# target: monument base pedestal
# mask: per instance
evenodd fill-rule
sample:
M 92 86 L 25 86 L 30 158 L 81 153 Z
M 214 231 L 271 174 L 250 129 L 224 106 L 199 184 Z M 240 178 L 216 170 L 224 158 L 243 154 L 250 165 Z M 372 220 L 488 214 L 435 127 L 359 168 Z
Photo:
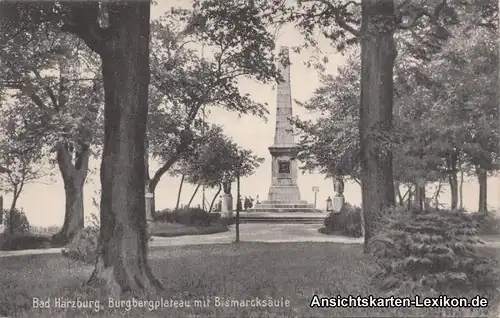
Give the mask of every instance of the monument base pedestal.
M 300 200 L 300 191 L 298 186 L 271 186 L 268 193 L 268 202 L 274 202 L 281 203 L 279 202 L 288 203 L 296 203 L 300 204 L 300 202 L 306 202 Z
M 233 215 L 233 199 L 231 194 L 225 194 L 222 196 L 221 205 L 221 217 L 232 217 Z
M 339 213 L 343 208 L 345 204 L 345 198 L 342 196 L 335 196 L 333 199 L 333 210 L 335 213 Z
M 248 210 L 251 212 L 272 212 L 276 213 L 285 212 L 314 212 L 318 211 L 314 207 L 314 205 L 301 200 L 302 201 L 263 201 L 257 204 L 251 209 Z

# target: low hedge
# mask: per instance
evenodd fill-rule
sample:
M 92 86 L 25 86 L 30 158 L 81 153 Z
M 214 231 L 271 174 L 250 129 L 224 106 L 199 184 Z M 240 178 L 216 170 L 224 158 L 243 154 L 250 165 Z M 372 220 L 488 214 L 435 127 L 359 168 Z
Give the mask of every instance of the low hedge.
M 214 223 L 214 224 L 207 226 L 198 227 L 194 226 L 186 226 L 182 228 L 168 229 L 164 231 L 154 231 L 153 235 L 161 237 L 174 237 L 192 235 L 203 235 L 219 233 L 230 231 L 229 230 L 228 226 L 218 223 Z
M 210 213 L 200 208 L 180 208 L 182 209 L 175 210 L 167 209 L 160 211 L 155 212 L 153 216 L 155 221 L 162 221 L 187 225 L 205 226 L 209 225 L 218 220 L 220 215 L 216 213 Z
M 15 250 L 38 249 L 44 249 L 52 247 L 51 237 L 37 235 L 25 234 L 17 234 L 12 236 L 5 234 L 0 234 L 0 250 L 7 251 Z

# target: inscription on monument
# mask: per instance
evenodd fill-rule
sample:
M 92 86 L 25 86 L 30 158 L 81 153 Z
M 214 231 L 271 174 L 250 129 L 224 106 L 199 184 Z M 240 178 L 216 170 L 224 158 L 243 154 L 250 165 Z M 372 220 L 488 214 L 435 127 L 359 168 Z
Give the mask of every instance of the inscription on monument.
M 283 174 L 289 174 L 290 172 L 290 162 L 288 161 L 279 161 L 278 164 L 278 173 Z

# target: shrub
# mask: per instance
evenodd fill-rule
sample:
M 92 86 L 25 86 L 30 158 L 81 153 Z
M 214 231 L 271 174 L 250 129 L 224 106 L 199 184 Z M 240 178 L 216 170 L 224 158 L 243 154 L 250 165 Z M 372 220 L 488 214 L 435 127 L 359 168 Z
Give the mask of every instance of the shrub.
M 211 214 L 204 210 L 200 208 L 182 208 L 174 211 L 167 209 L 161 211 L 155 212 L 155 219 L 173 223 L 177 223 L 186 225 L 205 226 L 209 225 L 218 219 L 219 215 L 217 214 Z
M 153 214 L 153 220 L 156 221 L 160 221 L 173 222 L 173 211 L 170 209 L 166 209 L 159 211 L 155 211 Z
M 500 235 L 500 216 L 498 212 L 494 211 L 488 212 L 476 212 L 471 214 L 472 218 L 478 223 L 478 231 L 480 235 Z
M 339 233 L 337 234 L 353 237 L 362 237 L 361 220 L 361 208 L 346 203 L 343 209 L 338 213 L 332 212 L 324 221 L 325 228 L 323 232 L 326 234 L 333 233 Z
M 376 248 L 375 253 L 378 257 L 379 271 L 377 278 L 382 287 L 390 289 L 401 288 L 416 290 L 450 291 L 459 288 L 477 288 L 494 287 L 496 278 L 493 271 L 492 260 L 482 257 L 476 252 L 475 245 L 481 241 L 477 238 L 477 225 L 471 216 L 455 211 L 430 211 L 424 212 L 408 211 L 403 215 L 396 215 L 388 213 L 386 219 L 388 226 L 375 238 Z
M 190 235 L 202 235 L 220 233 L 229 231 L 229 227 L 220 223 L 215 223 L 209 226 L 200 227 L 188 226 L 183 226 L 180 228 L 176 228 L 168 230 L 160 231 L 155 231 L 155 236 L 162 237 L 174 237 Z
M 88 221 L 90 224 L 76 234 L 65 249 L 62 250 L 62 254 L 67 257 L 77 260 L 85 262 L 90 262 L 95 261 L 97 253 L 98 240 L 99 234 L 100 223 L 96 214 L 92 214 Z
M 229 226 L 235 224 L 236 222 L 236 217 L 232 216 L 233 217 L 220 217 L 220 213 L 219 215 L 219 219 L 216 221 L 220 224 L 225 226 Z
M 184 208 L 178 210 L 174 213 L 175 221 L 182 224 L 189 225 L 199 225 L 197 226 L 210 225 L 211 221 L 209 213 L 199 208 Z
M 12 211 L 8 210 L 4 210 L 5 220 L 4 219 L 5 227 L 5 232 L 10 235 L 10 234 L 17 235 L 24 235 L 29 233 L 30 229 L 29 222 L 25 214 L 22 210 L 16 208 Z M 13 231 L 11 231 L 11 226 L 13 227 Z M 11 223 L 11 215 L 13 219 Z
M 49 248 L 51 247 L 50 237 L 37 235 L 25 234 L 18 234 L 14 235 L 4 234 L 0 234 L 0 250 L 6 251 L 9 250 L 17 250 Z
M 37 226 L 30 226 L 30 233 L 34 235 L 51 236 L 56 234 L 60 232 L 61 228 L 62 227 L 56 226 L 43 227 Z

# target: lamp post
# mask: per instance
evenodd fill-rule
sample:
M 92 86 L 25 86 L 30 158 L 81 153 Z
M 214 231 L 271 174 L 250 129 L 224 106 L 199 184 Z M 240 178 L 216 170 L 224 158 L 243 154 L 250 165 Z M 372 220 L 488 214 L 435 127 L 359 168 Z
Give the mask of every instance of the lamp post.
M 240 192 L 240 177 L 241 171 L 242 159 L 241 154 L 238 154 L 237 161 L 236 177 L 237 181 L 237 193 L 236 214 L 236 222 L 235 226 L 236 230 L 236 238 L 235 242 L 238 243 L 240 242 L 240 230 L 239 232 L 240 216 L 241 203 Z

